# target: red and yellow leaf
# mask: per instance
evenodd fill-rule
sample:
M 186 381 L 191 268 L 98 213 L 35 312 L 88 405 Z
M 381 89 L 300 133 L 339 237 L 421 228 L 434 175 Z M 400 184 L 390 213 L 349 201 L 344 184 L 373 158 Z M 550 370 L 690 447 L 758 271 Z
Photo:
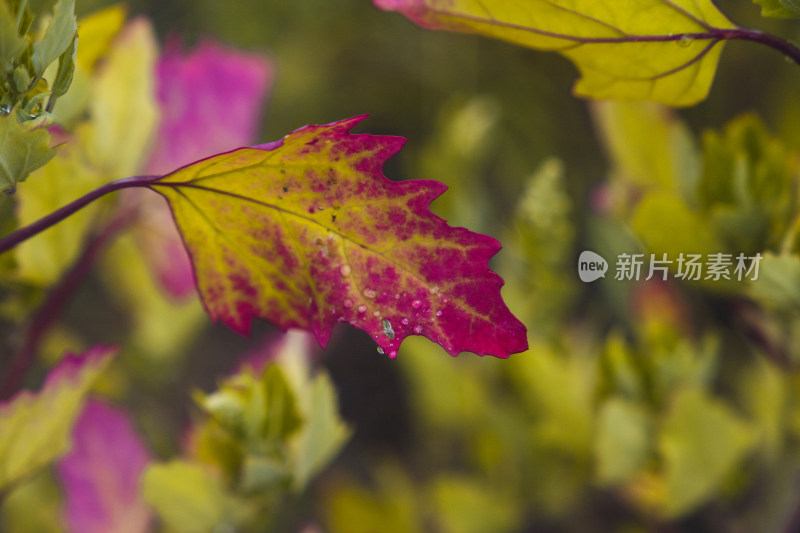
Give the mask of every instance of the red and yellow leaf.
M 425 180 L 393 182 L 382 175 L 383 163 L 400 149 L 405 140 L 396 137 L 349 134 L 349 130 L 365 117 L 356 117 L 328 125 L 303 127 L 276 143 L 224 153 L 189 165 L 150 183 L 150 187 L 167 198 L 193 263 L 198 290 L 212 319 L 222 321 L 238 332 L 248 333 L 252 319 L 259 316 L 285 328 L 310 329 L 325 346 L 336 323 L 348 323 L 369 333 L 390 357 L 394 357 L 404 337 L 420 334 L 443 346 L 452 356 L 465 351 L 502 357 L 527 349 L 526 328 L 510 312 L 499 295 L 503 280 L 488 268 L 488 260 L 501 248 L 496 239 L 451 226 L 429 211 L 429 204 L 447 188 L 442 183 Z

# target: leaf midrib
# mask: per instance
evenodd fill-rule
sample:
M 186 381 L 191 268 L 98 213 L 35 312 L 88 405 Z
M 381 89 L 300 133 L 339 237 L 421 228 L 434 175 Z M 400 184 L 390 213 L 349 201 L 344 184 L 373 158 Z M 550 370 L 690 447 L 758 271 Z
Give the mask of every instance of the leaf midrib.
M 224 234 L 196 203 L 187 197 L 179 188 L 183 187 L 196 189 L 215 194 L 226 196 L 258 205 L 275 210 L 280 213 L 297 217 L 309 222 L 337 235 L 344 240 L 350 242 L 379 256 L 392 265 L 407 273 L 412 277 L 416 279 L 426 287 L 430 285 L 415 272 L 385 255 L 386 251 L 397 248 L 400 243 L 394 245 L 384 251 L 377 251 L 345 234 L 324 225 L 315 219 L 265 202 L 231 192 L 198 185 L 191 182 L 155 182 L 149 183 L 150 187 L 164 186 L 174 189 L 190 202 L 194 209 L 213 226 L 218 228 L 217 233 Z M 471 311 L 464 300 L 447 293 L 440 289 L 441 293 L 449 298 L 452 302 L 457 304 L 462 310 Z M 492 322 L 487 318 L 476 313 L 467 313 L 486 322 Z M 239 249 L 233 242 L 229 244 Z M 403 241 L 403 245 L 409 244 Z

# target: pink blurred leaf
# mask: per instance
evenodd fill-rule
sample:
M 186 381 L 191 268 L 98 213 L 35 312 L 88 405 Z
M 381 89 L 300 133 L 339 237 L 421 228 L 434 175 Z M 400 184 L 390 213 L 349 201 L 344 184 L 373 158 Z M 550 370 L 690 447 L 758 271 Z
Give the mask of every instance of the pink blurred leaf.
M 73 447 L 70 453 L 59 462 L 57 471 L 66 495 L 66 521 L 71 531 L 77 533 L 143 533 L 147 531 L 151 520 L 151 510 L 140 497 L 139 485 L 142 472 L 150 460 L 148 453 L 124 412 L 95 400 L 90 400 L 75 425 L 73 432 Z
M 157 97 L 162 115 L 157 144 L 148 165 L 148 174 L 162 174 L 212 154 L 251 144 L 257 134 L 267 91 L 272 76 L 271 65 L 262 57 L 225 49 L 213 43 L 203 43 L 189 55 L 182 55 L 176 40 L 168 42 L 157 66 Z

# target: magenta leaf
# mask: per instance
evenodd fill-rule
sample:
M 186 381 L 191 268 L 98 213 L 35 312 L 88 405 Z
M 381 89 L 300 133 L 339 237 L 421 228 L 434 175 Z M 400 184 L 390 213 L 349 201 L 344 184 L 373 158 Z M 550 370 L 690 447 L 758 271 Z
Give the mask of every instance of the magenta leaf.
M 151 511 L 139 494 L 140 476 L 151 458 L 124 412 L 95 400 L 90 400 L 86 405 L 73 430 L 73 447 L 70 453 L 59 462 L 57 471 L 66 495 L 66 522 L 73 533 L 144 533 L 148 530 L 151 519 Z

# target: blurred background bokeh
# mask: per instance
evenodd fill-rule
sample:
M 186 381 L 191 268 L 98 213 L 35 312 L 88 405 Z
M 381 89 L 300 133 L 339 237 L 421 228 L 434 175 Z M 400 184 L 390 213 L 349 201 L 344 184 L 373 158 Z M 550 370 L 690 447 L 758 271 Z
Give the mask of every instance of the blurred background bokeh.
M 273 141 L 304 124 L 323 124 L 368 112 L 358 132 L 403 136 L 409 142 L 384 170 L 390 179 L 435 178 L 451 188 L 431 208 L 451 224 L 494 236 L 505 246 L 490 264 L 506 281 L 502 296 L 528 328 L 532 350 L 503 360 L 466 354 L 453 358 L 424 338 L 408 339 L 395 361 L 378 354 L 370 337 L 343 326 L 314 361 L 332 376 L 342 415 L 354 432 L 341 452 L 303 493 L 287 500 L 272 523 L 251 531 L 411 532 L 485 533 L 489 532 L 792 531 L 800 527 L 800 263 L 792 222 L 798 214 L 798 151 L 800 144 L 800 68 L 766 47 L 738 42 L 727 44 L 708 100 L 688 110 L 588 102 L 570 94 L 577 72 L 565 58 L 475 36 L 423 30 L 399 15 L 378 10 L 367 0 L 181 0 L 130 0 L 129 14 L 151 19 L 160 42 L 177 38 L 189 48 L 208 39 L 268 57 L 275 69 L 259 141 Z M 250 340 L 209 322 L 197 309 L 175 311 L 167 298 L 150 320 L 170 324 L 140 326 L 97 273 L 84 283 L 51 344 L 56 353 L 69 337 L 117 344 L 134 335 L 104 386 L 106 394 L 131 410 L 155 455 L 165 459 L 178 452 L 182 430 L 196 409 L 193 390 L 212 391 L 241 356 L 275 333 L 268 324 L 258 323 Z M 574 271 L 579 251 L 592 249 L 609 259 L 622 252 L 669 253 L 706 246 L 705 234 L 711 235 L 709 252 L 775 253 L 770 287 L 756 289 L 745 283 L 615 282 L 610 275 L 594 284 L 582 284 Z M 800 40 L 800 24 L 760 18 L 758 7 L 746 0 L 726 0 L 716 5 L 736 23 Z M 112 4 L 101 0 L 78 0 L 79 17 Z M 7 531 L 35 531 L 25 520 L 6 518 Z M 765 192 L 753 185 L 765 176 L 777 185 Z M 725 187 L 745 189 L 745 200 L 734 200 Z M 735 187 L 725 180 L 735 170 L 741 178 Z M 764 230 L 742 237 L 754 223 Z

